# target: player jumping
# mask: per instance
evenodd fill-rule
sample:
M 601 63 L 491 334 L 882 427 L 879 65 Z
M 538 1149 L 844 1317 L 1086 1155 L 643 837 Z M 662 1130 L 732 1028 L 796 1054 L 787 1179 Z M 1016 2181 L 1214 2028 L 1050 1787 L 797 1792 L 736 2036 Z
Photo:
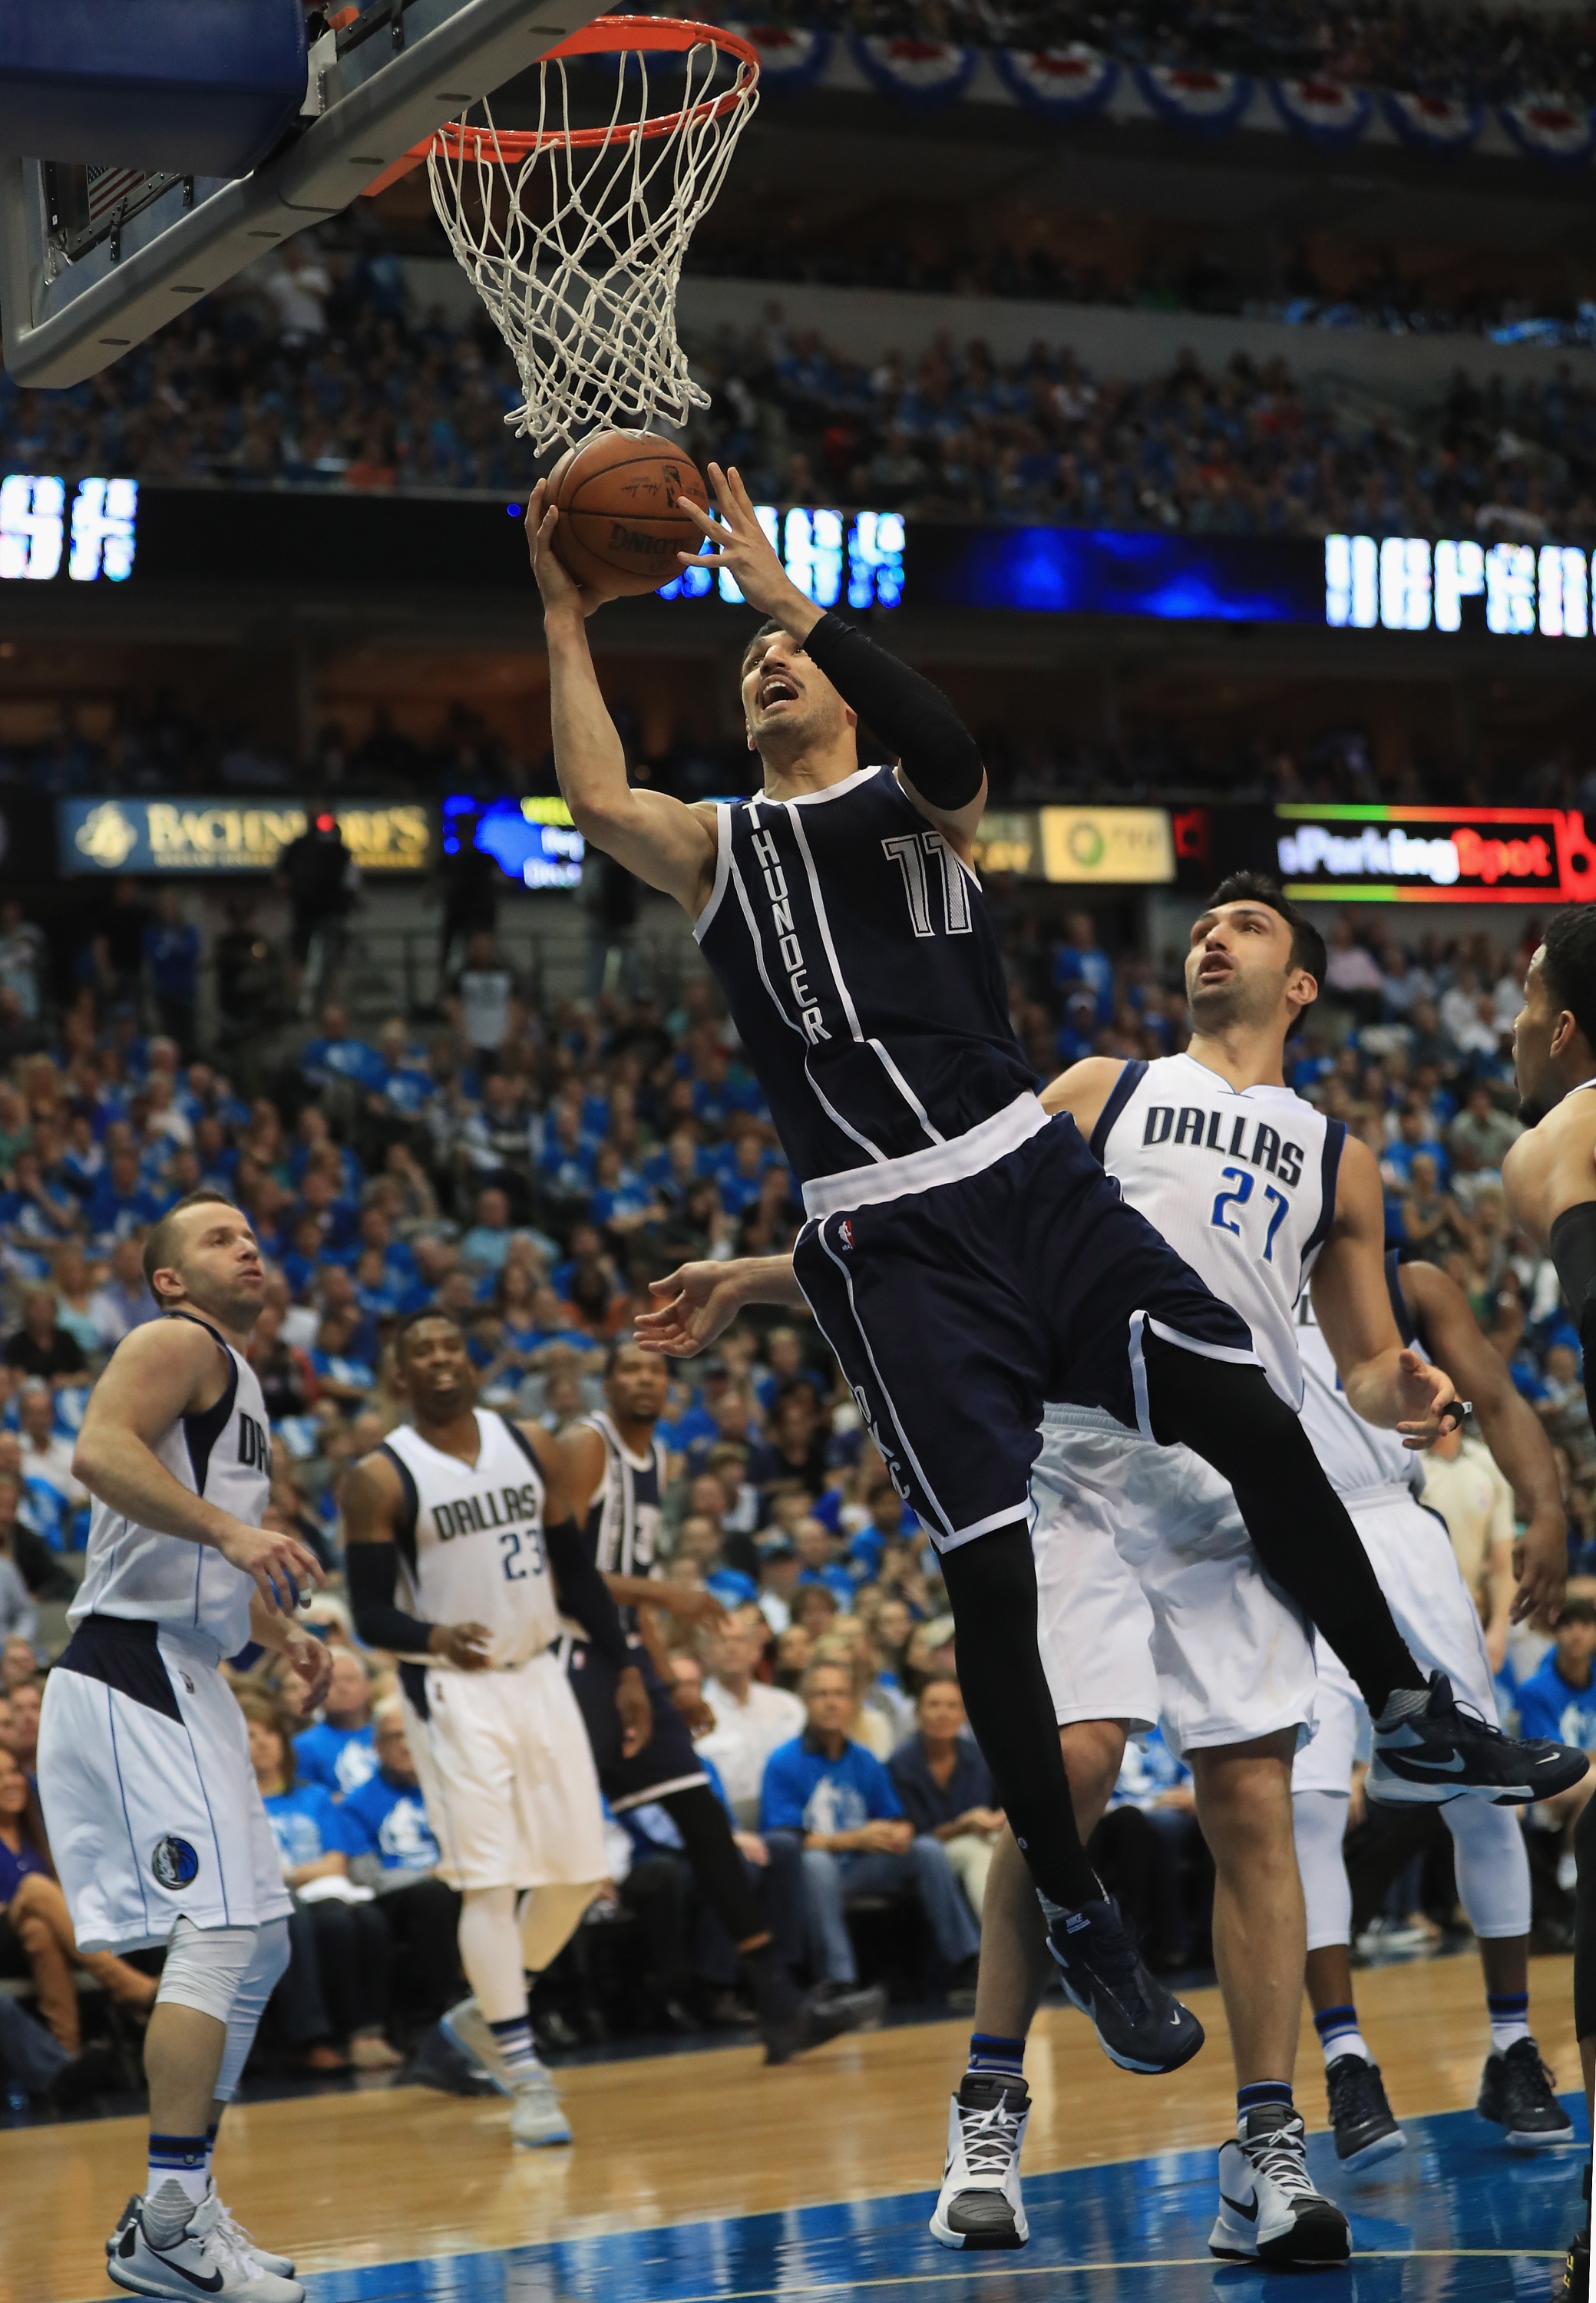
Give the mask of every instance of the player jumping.
M 986 781 L 975 745 L 938 690 L 811 602 L 787 578 L 738 476 L 710 468 L 724 525 L 701 516 L 711 554 L 768 620 L 746 650 L 740 682 L 748 746 L 762 762 L 764 788 L 746 803 L 690 806 L 628 783 L 623 753 L 594 673 L 584 620 L 601 603 L 575 586 L 551 550 L 556 513 L 536 490 L 527 519 L 545 611 L 555 762 L 562 790 L 584 836 L 686 908 L 764 1090 L 809 1219 L 796 1250 L 796 1273 L 894 1479 L 933 1535 L 956 1622 L 966 1706 L 1043 1907 L 1052 1956 L 1110 2054 L 1131 2070 L 1168 2071 L 1198 2051 L 1201 2026 L 1146 1970 L 1082 1850 L 1038 1641 L 1027 1486 L 1045 1400 L 1093 1405 L 1161 1443 L 1186 1441 L 1231 1481 L 1262 1563 L 1347 1660 L 1370 1705 L 1384 1765 L 1441 1768 L 1446 1787 L 1494 1790 L 1528 1759 L 1464 1717 L 1407 1655 L 1353 1531 L 1287 1403 L 1271 1388 L 1246 1326 L 1119 1196 L 1068 1118 L 1049 1119 L 1010 1026 L 1001 954 L 970 860 Z M 1414 1379 L 1408 1413 L 1422 1422 L 1451 1397 L 1445 1379 Z M 855 730 L 863 719 L 900 764 L 860 767 Z

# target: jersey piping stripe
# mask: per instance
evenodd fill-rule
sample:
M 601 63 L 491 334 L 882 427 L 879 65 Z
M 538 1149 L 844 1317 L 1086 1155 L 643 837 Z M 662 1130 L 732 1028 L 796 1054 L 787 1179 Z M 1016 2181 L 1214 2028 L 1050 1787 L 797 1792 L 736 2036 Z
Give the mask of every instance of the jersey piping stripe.
M 1321 1164 L 1321 1208 L 1318 1219 L 1303 1249 L 1299 1290 L 1306 1279 L 1318 1252 L 1328 1238 L 1334 1220 L 1339 1161 L 1347 1131 L 1345 1123 L 1334 1118 L 1327 1120 Z
M 723 801 L 716 806 L 717 831 L 717 857 L 715 876 L 709 900 L 691 927 L 695 941 L 700 941 L 713 921 L 722 901 L 729 874 L 731 855 L 730 806 Z
M 942 1144 L 948 1140 L 933 1124 L 923 1104 L 883 1045 L 876 1039 L 871 1038 L 866 1043 L 876 1055 L 888 1075 L 914 1111 L 926 1135 L 934 1144 Z
M 1400 1286 L 1398 1251 L 1393 1248 L 1388 1252 L 1384 1260 L 1387 1283 L 1394 1316 L 1403 1344 L 1409 1348 L 1421 1346 L 1417 1323 Z
M 113 1690 L 107 1685 L 106 1689 L 108 1734 L 117 1777 L 119 1794 L 128 1836 L 133 1875 L 138 1881 L 141 1904 L 147 1927 L 150 1919 L 148 1896 L 143 1885 L 143 1871 L 131 1823 L 116 1735 L 115 1709 Z
M 824 1111 L 843 1134 L 866 1152 L 872 1159 L 884 1168 L 892 1164 L 884 1152 L 849 1123 L 835 1108 L 821 1088 L 814 1075 L 809 1057 L 806 1053 L 804 1061 L 804 1071 L 812 1090 Z
M 765 966 L 762 941 L 747 893 L 739 867 L 734 860 L 730 865 L 730 877 L 736 890 L 748 932 L 761 983 L 782 1022 L 800 1038 L 804 1036 L 800 1026 L 788 1012 L 774 990 Z
M 841 1274 L 854 1322 L 886 1406 L 909 1462 L 948 1538 L 952 1539 L 955 1532 L 950 1517 L 941 1504 L 914 1450 L 901 1420 L 886 1387 L 867 1334 L 858 1316 L 852 1279 L 846 1264 L 828 1243 L 823 1225 L 817 1234 L 822 1249 Z
M 1118 1118 L 1148 1069 L 1146 1059 L 1132 1059 L 1124 1065 L 1100 1113 L 1089 1140 L 1089 1149 L 1101 1163 L 1104 1159 L 1108 1140 Z
M 866 1042 L 859 1018 L 841 971 L 812 856 L 800 816 L 790 808 L 789 818 L 806 871 L 819 932 L 832 973 L 834 983 L 854 1041 L 860 1045 Z
M 183 1725 L 190 1748 L 195 1779 L 206 1808 L 223 1904 L 224 1925 L 232 1925 L 227 1894 L 225 1867 L 223 1862 L 210 1801 L 194 1743 L 191 1727 L 185 1717 Z
M 766 804 L 788 807 L 814 806 L 843 796 L 866 781 L 884 772 L 889 772 L 882 763 L 855 770 L 852 774 L 837 783 L 815 791 L 797 795 L 784 802 L 771 802 L 766 795 Z

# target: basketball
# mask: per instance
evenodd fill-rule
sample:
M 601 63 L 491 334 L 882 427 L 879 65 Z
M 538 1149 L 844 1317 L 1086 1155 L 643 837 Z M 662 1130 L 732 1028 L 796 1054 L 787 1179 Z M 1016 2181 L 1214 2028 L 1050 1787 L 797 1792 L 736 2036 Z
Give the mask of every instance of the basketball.
M 549 477 L 549 494 L 561 513 L 553 535 L 553 549 L 566 570 L 583 588 L 611 597 L 646 594 L 671 581 L 680 571 L 676 554 L 702 546 L 703 532 L 678 509 L 680 497 L 707 507 L 706 485 L 691 460 L 666 438 L 637 431 L 604 431 L 564 455 Z

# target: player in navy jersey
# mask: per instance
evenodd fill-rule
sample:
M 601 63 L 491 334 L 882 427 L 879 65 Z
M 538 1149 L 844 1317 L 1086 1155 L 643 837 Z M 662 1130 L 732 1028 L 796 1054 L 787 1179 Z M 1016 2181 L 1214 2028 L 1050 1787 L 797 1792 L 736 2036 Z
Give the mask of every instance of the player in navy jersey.
M 594 672 L 584 621 L 602 603 L 576 586 L 552 552 L 557 513 L 536 489 L 527 519 L 545 611 L 556 772 L 578 830 L 688 911 L 764 1091 L 809 1217 L 792 1260 L 797 1284 L 837 1354 L 874 1441 L 935 1541 L 956 1622 L 966 1707 L 1037 1889 L 1066 1987 L 1125 2068 L 1167 2071 L 1198 2051 L 1201 2027 L 1146 1971 L 1082 1851 L 1038 1640 L 1027 1490 L 1045 1401 L 1100 1407 L 1160 1442 L 1186 1442 L 1231 1482 L 1262 1562 L 1347 1660 L 1376 1718 L 1401 1714 L 1413 1745 L 1437 1750 L 1453 1789 L 1494 1762 L 1456 1723 L 1431 1718 L 1429 1691 L 1290 1407 L 1271 1389 L 1247 1327 L 1121 1199 L 1068 1116 L 1049 1119 L 1010 1026 L 1001 953 L 970 861 L 987 785 L 975 744 L 938 690 L 806 598 L 786 576 L 738 475 L 709 469 L 723 523 L 700 515 L 710 553 L 767 620 L 747 647 L 739 683 L 748 744 L 763 767 L 762 789 L 745 803 L 690 806 L 628 782 L 623 752 Z M 855 730 L 863 720 L 898 764 L 860 764 Z M 1451 1397 L 1444 1378 L 1414 1405 L 1422 1421 Z

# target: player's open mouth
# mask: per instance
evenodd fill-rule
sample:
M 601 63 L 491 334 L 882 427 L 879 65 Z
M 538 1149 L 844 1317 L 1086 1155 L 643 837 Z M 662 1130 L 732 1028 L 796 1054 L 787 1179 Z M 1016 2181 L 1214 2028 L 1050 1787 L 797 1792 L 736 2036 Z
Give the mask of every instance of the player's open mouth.
M 1198 969 L 1198 983 L 1220 980 L 1232 971 L 1233 964 L 1228 955 L 1221 953 L 1205 954 Z
M 757 702 L 761 710 L 767 710 L 779 701 L 798 701 L 798 692 L 795 684 L 784 675 L 773 674 L 761 681 L 757 695 Z

